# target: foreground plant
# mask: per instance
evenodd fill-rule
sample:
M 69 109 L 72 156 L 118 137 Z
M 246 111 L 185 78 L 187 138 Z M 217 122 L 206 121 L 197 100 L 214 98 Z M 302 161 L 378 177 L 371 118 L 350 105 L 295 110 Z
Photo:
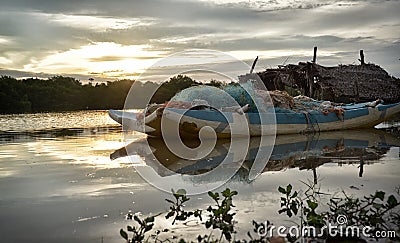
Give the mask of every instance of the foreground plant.
M 311 226 L 317 229 L 324 229 L 325 224 L 333 222 L 344 226 L 355 227 L 359 228 L 368 227 L 370 235 L 374 238 L 378 238 L 376 232 L 381 231 L 389 231 L 396 232 L 396 236 L 390 238 L 399 240 L 400 226 L 400 213 L 397 209 L 400 204 L 394 195 L 386 197 L 386 193 L 382 191 L 378 191 L 373 194 L 359 198 L 348 195 L 342 190 L 343 197 L 331 197 L 327 205 L 329 210 L 322 210 L 318 208 L 321 200 L 319 196 L 322 194 L 318 188 L 312 187 L 316 185 L 309 185 L 307 190 L 302 196 L 300 192 L 292 190 L 292 186 L 290 184 L 285 188 L 279 186 L 278 191 L 283 195 L 281 198 L 281 209 L 277 212 L 284 213 L 290 218 L 295 215 L 300 216 L 300 224 L 301 230 L 306 227 Z M 324 238 L 330 237 L 324 231 Z M 297 239 L 288 234 L 288 238 Z
M 130 219 L 134 219 L 138 225 L 134 226 L 127 226 L 127 231 L 132 233 L 132 236 L 130 240 L 128 234 L 128 233 L 122 229 L 120 230 L 120 234 L 123 238 L 129 242 L 141 242 L 145 239 L 145 235 L 147 231 L 148 232 L 152 229 L 153 229 L 154 224 L 155 216 L 152 216 L 141 219 L 136 215 L 128 214 L 127 218 Z
M 248 239 L 235 239 L 237 234 L 235 217 L 233 199 L 238 193 L 227 188 L 220 193 L 209 192 L 208 194 L 213 203 L 204 210 L 197 209 L 192 211 L 185 209 L 185 205 L 190 199 L 186 194 L 185 190 L 172 191 L 173 198 L 165 200 L 170 204 L 169 211 L 141 219 L 138 215 L 128 214 L 127 218 L 134 221 L 134 225 L 127 226 L 127 231 L 120 229 L 120 235 L 128 242 L 169 242 L 173 241 L 182 243 L 187 242 L 197 242 L 202 243 L 226 241 L 251 243 L 266 242 L 275 242 L 272 233 L 273 224 L 268 221 L 261 223 L 252 220 L 253 231 L 247 233 Z M 400 215 L 397 209 L 400 204 L 394 195 L 386 196 L 386 192 L 378 191 L 374 194 L 360 198 L 351 197 L 343 192 L 344 197 L 333 197 L 329 195 L 329 201 L 326 205 L 327 209 L 323 210 L 320 206 L 322 201 L 321 195 L 328 196 L 313 185 L 307 183 L 308 189 L 304 192 L 295 191 L 290 184 L 285 187 L 279 187 L 278 191 L 282 194 L 281 201 L 281 208 L 278 212 L 291 218 L 297 215 L 300 219 L 300 229 L 311 226 L 320 229 L 324 227 L 328 221 L 334 220 L 341 216 L 345 216 L 347 220 L 347 225 L 360 227 L 369 226 L 372 234 L 380 230 L 396 230 L 397 236 L 392 238 L 399 241 Z M 165 213 L 165 219 L 172 219 L 171 226 L 179 222 L 186 223 L 190 220 L 197 220 L 207 230 L 211 230 L 208 234 L 200 235 L 193 241 L 181 238 L 178 242 L 178 237 L 174 236 L 170 239 L 159 239 L 161 233 L 170 231 L 166 229 L 153 230 L 156 218 Z M 290 242 L 296 242 L 300 236 L 286 234 L 286 240 Z M 329 240 L 329 235 L 325 234 L 321 237 Z M 342 239 L 334 239 L 334 242 L 343 242 Z M 281 237 L 279 242 L 284 241 Z
M 181 189 L 176 192 L 172 189 L 172 193 L 175 199 L 175 201 L 173 201 L 169 199 L 165 199 L 167 202 L 171 204 L 170 209 L 166 216 L 165 216 L 167 219 L 173 216 L 175 216 L 172 222 L 173 225 L 177 221 L 186 221 L 189 217 L 193 216 L 198 218 L 202 221 L 201 213 L 202 215 L 202 210 L 189 211 L 185 211 L 184 208 L 184 203 L 190 200 L 191 199 L 186 196 L 186 191 L 182 189 Z

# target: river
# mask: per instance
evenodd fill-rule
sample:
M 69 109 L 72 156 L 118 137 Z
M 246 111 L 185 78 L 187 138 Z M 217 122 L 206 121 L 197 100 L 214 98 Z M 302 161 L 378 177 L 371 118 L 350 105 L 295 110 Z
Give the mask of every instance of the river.
M 147 140 L 143 134 L 132 132 L 131 141 L 138 154 L 127 157 L 121 149 L 126 145 L 121 127 L 109 118 L 106 111 L 80 111 L 75 112 L 10 115 L 0 115 L 0 228 L 1 242 L 124 242 L 118 231 L 129 224 L 125 217 L 129 212 L 147 215 L 166 211 L 168 206 L 164 198 L 171 198 L 170 194 L 162 191 L 146 182 L 137 171 L 140 166 L 158 172 L 137 145 L 145 141 L 154 149 L 154 154 L 172 170 L 188 174 L 195 174 L 202 170 L 211 170 L 215 164 L 204 165 L 204 161 L 218 161 L 229 146 L 229 142 L 219 142 L 214 152 L 202 161 L 190 164 L 166 152 L 165 144 L 156 140 Z M 220 191 L 227 187 L 239 192 L 234 202 L 239 235 L 244 237 L 252 229 L 251 220 L 261 221 L 270 220 L 276 225 L 286 222 L 287 218 L 279 214 L 280 195 L 277 190 L 278 186 L 285 186 L 290 183 L 296 189 L 306 189 L 304 183 L 316 183 L 322 192 L 333 195 L 342 191 L 355 196 L 363 196 L 381 189 L 392 195 L 399 186 L 400 161 L 399 157 L 400 137 L 387 131 L 382 128 L 400 126 L 397 121 L 379 125 L 379 129 L 373 129 L 323 133 L 312 136 L 297 135 L 277 137 L 275 148 L 267 165 L 260 176 L 253 180 L 248 176 L 253 158 L 249 155 L 237 174 L 216 191 Z M 194 221 L 187 224 L 179 224 L 172 227 L 173 233 L 178 236 L 197 236 L 200 227 Z M 212 203 L 210 198 L 204 193 L 192 196 L 186 209 L 205 208 Z M 160 216 L 156 227 L 170 227 L 166 219 Z M 250 149 L 257 149 L 258 138 L 250 140 Z M 193 184 L 209 183 L 206 181 L 192 181 Z M 160 173 L 160 178 L 170 176 Z

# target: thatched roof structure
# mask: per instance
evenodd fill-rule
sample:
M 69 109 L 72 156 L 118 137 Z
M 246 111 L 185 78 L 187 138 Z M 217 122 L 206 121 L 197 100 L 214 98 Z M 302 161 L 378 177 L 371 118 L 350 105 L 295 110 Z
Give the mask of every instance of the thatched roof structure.
M 329 100 L 337 102 L 350 102 L 371 101 L 379 98 L 383 99 L 386 103 L 400 102 L 400 80 L 389 75 L 384 69 L 377 65 L 373 64 L 351 65 L 340 65 L 332 67 L 326 67 L 310 62 L 301 62 L 296 65 L 292 64 L 286 65 L 273 69 L 266 69 L 265 71 L 257 73 L 269 90 L 287 90 L 291 95 L 302 94 L 317 99 Z M 242 80 L 248 78 L 250 75 L 245 75 L 238 78 Z

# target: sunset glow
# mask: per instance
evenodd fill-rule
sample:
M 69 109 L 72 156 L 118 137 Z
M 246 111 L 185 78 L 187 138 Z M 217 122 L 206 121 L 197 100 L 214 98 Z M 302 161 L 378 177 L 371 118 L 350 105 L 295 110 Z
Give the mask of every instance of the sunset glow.
M 280 1 L 202 0 L 183 1 L 173 0 L 167 1 L 153 0 L 144 2 L 138 1 L 110 4 L 106 1 L 96 1 L 71 5 L 60 3 L 34 5 L 30 2 L 23 4 L 11 1 L 3 4 L 0 13 L 0 74 L 21 77 L 45 77 L 62 74 L 85 80 L 91 78 L 103 80 L 112 80 L 126 78 L 136 79 L 148 68 L 164 57 L 189 49 L 210 49 L 224 52 L 250 64 L 255 57 L 259 56 L 258 70 L 279 65 L 287 61 L 292 63 L 311 60 L 312 48 L 318 46 L 318 61 L 325 66 L 350 63 L 357 63 L 359 49 L 364 49 L 367 61 L 381 65 L 393 75 L 398 76 L 400 71 L 398 57 L 393 53 L 399 53 L 398 34 L 399 19 L 397 16 L 400 5 L 399 1 L 318 1 L 314 0 L 298 1 L 290 0 Z
M 75 73 L 86 74 L 108 78 L 137 78 L 144 69 L 152 65 L 158 59 L 162 56 L 163 52 L 159 51 L 147 51 L 148 45 L 123 45 L 112 42 L 98 42 L 83 46 L 77 49 L 73 49 L 63 52 L 55 53 L 47 56 L 40 61 L 36 60 L 31 63 L 24 66 L 24 70 L 35 72 L 58 73 Z

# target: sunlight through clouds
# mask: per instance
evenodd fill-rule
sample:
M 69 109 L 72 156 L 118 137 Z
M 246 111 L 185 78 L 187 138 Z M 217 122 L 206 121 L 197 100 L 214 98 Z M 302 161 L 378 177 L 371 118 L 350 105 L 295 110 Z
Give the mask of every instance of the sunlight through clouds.
M 11 43 L 12 41 L 8 38 L 4 36 L 1 36 L 0 34 L 0 45 L 7 45 Z
M 62 25 L 78 28 L 85 29 L 90 29 L 99 31 L 116 30 L 120 30 L 151 25 L 155 20 L 148 18 L 118 18 L 112 17 L 94 16 L 76 15 L 54 14 L 48 14 L 40 13 L 41 16 L 46 18 L 50 21 Z
M 0 64 L 5 65 L 13 64 L 12 63 L 12 61 L 4 57 L 0 57 Z
M 97 73 L 102 75 L 105 77 L 115 75 L 119 73 L 123 75 L 124 78 L 137 78 L 129 76 L 137 76 L 139 72 L 150 66 L 165 53 L 158 51 L 148 51 L 149 45 L 123 45 L 112 42 L 97 42 L 78 48 L 80 49 L 72 49 L 65 52 L 61 52 L 55 53 L 46 57 L 42 60 L 37 60 L 34 62 L 25 66 L 24 69 L 36 72 L 64 73 L 69 71 L 82 74 Z M 110 72 L 110 70 L 114 70 L 114 72 Z

